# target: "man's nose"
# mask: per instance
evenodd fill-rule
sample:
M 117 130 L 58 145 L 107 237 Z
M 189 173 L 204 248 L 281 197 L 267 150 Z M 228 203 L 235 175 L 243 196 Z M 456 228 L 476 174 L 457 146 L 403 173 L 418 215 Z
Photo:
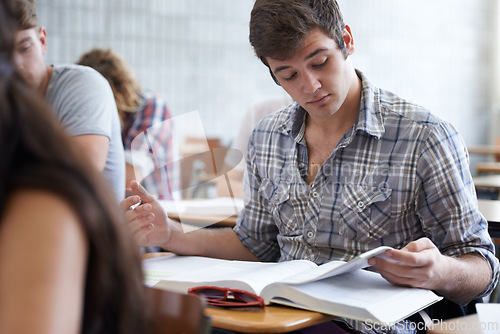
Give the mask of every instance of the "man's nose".
M 312 73 L 306 72 L 305 72 L 303 76 L 303 89 L 305 93 L 312 94 L 316 92 L 321 86 L 321 82 L 320 82 L 318 77 Z
M 21 57 L 15 55 L 12 57 L 12 61 L 15 67 L 18 71 L 22 70 L 24 68 L 24 64 Z

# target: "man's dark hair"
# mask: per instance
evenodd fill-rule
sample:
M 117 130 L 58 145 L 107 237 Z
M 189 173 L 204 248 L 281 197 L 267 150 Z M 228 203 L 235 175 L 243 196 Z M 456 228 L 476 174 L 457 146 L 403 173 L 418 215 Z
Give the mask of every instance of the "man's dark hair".
M 23 30 L 37 28 L 39 24 L 38 19 L 36 12 L 36 5 L 34 0 L 15 0 L 14 2 L 17 7 L 17 11 L 16 12 L 18 29 Z
M 312 29 L 319 28 L 327 35 L 335 41 L 346 58 L 347 52 L 343 38 L 343 32 L 345 25 L 338 5 L 335 0 L 256 0 L 251 14 L 249 39 L 257 56 L 267 65 L 265 57 L 282 60 L 290 58 L 301 45 L 303 39 Z

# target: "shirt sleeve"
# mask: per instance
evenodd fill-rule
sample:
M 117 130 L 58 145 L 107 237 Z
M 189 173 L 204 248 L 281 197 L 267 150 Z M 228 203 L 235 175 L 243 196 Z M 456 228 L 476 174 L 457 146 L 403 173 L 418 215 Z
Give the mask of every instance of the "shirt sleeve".
M 90 134 L 101 135 L 105 136 L 111 139 L 113 123 L 112 118 L 117 112 L 115 101 L 110 87 L 108 83 L 101 75 L 94 71 L 89 69 L 84 69 L 77 71 L 66 71 L 61 74 L 56 88 L 58 92 L 54 102 L 54 107 L 58 114 L 58 118 L 63 126 L 70 136 L 86 135 Z
M 484 259 L 490 266 L 492 273 L 491 283 L 484 295 L 490 292 L 494 287 L 498 279 L 499 262 L 494 255 L 494 246 L 488 231 L 488 223 L 479 211 L 474 185 L 470 172 L 468 155 L 464 141 L 453 127 L 446 122 L 442 122 L 431 131 L 422 148 L 417 169 L 417 183 L 419 187 L 417 195 L 417 213 L 422 223 L 424 232 L 436 245 L 444 255 L 453 256 L 458 256 L 466 254 L 475 254 Z
M 261 196 L 261 187 L 262 183 L 258 171 L 258 167 L 256 164 L 256 153 L 253 139 L 255 131 L 250 138 L 246 159 L 246 167 L 244 179 L 244 186 L 243 197 L 245 206 L 238 217 L 234 230 L 237 234 L 244 245 L 262 261 L 277 261 L 280 256 L 280 249 L 277 241 L 278 229 L 273 220 L 272 214 L 267 210 L 268 204 L 264 203 L 266 200 L 265 196 Z
M 175 189 L 174 185 L 176 181 L 173 175 L 174 164 L 173 131 L 173 121 L 166 103 L 159 97 L 150 92 L 146 92 L 143 96 L 144 102 L 140 110 L 133 114 L 131 118 L 131 125 L 124 136 L 124 145 L 126 156 L 128 157 L 127 162 L 139 167 L 142 166 L 141 173 L 145 178 L 144 182 L 148 185 L 147 189 L 155 192 L 164 196 L 170 197 L 172 193 Z M 162 177 L 162 170 L 168 171 L 168 175 Z

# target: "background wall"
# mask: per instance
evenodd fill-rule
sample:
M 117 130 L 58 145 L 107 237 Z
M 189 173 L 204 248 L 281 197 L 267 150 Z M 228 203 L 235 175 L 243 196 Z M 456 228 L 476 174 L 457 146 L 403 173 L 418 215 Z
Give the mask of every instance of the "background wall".
M 80 54 L 94 47 L 110 47 L 125 57 L 144 86 L 160 93 L 167 101 L 174 116 L 198 109 L 206 135 L 221 137 L 224 143 L 230 143 L 246 110 L 254 103 L 266 98 L 284 96 L 284 92 L 272 82 L 266 69 L 254 55 L 248 41 L 248 22 L 253 0 L 37 0 L 41 24 L 47 28 L 49 49 L 46 59 L 48 63 L 74 63 Z M 339 0 L 347 24 L 351 26 L 356 45 L 353 63 L 369 77 L 371 82 L 427 107 L 456 126 L 468 144 L 489 143 L 493 137 L 490 119 L 496 97 L 496 64 L 498 0 Z M 187 126 L 176 130 L 179 140 L 191 130 Z

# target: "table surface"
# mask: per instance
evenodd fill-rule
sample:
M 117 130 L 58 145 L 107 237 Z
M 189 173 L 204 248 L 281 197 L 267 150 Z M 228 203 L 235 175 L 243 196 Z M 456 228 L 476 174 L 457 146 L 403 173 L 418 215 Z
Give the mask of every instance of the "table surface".
M 483 174 L 485 173 L 500 174 L 500 162 L 480 162 L 475 165 L 476 171 L 479 173 Z
M 334 316 L 327 315 L 316 312 L 303 310 L 290 307 L 274 305 L 268 305 L 264 308 L 247 308 L 243 310 L 227 309 L 207 307 L 204 312 L 210 317 L 212 326 L 232 331 L 247 333 L 284 333 L 293 331 L 308 327 L 334 319 Z
M 250 307 L 242 309 L 230 309 L 213 307 L 209 306 L 205 308 L 205 314 L 210 317 L 212 326 L 223 329 L 245 333 L 283 333 L 297 330 L 332 320 L 335 316 L 279 305 L 269 305 L 264 308 L 260 308 Z M 172 253 L 164 252 L 158 252 L 156 253 L 150 253 L 142 254 L 142 259 L 164 256 Z
M 171 219 L 196 226 L 200 226 L 204 227 L 207 226 L 230 227 L 234 227 L 236 223 L 237 216 L 233 216 L 227 217 L 228 216 L 207 215 L 191 214 L 183 213 L 182 217 L 176 213 L 167 213 L 168 217 Z
M 487 188 L 500 190 L 500 175 L 498 174 L 490 174 L 492 175 L 487 175 L 477 176 L 473 178 L 474 186 L 477 188 Z
M 496 229 L 500 229 L 500 201 L 496 200 L 478 200 L 478 208 L 479 210 L 483 215 L 489 223 L 493 223 L 493 228 Z
M 500 154 L 500 146 L 494 145 L 472 145 L 467 147 L 468 152 L 471 154 L 476 154 L 491 155 Z

